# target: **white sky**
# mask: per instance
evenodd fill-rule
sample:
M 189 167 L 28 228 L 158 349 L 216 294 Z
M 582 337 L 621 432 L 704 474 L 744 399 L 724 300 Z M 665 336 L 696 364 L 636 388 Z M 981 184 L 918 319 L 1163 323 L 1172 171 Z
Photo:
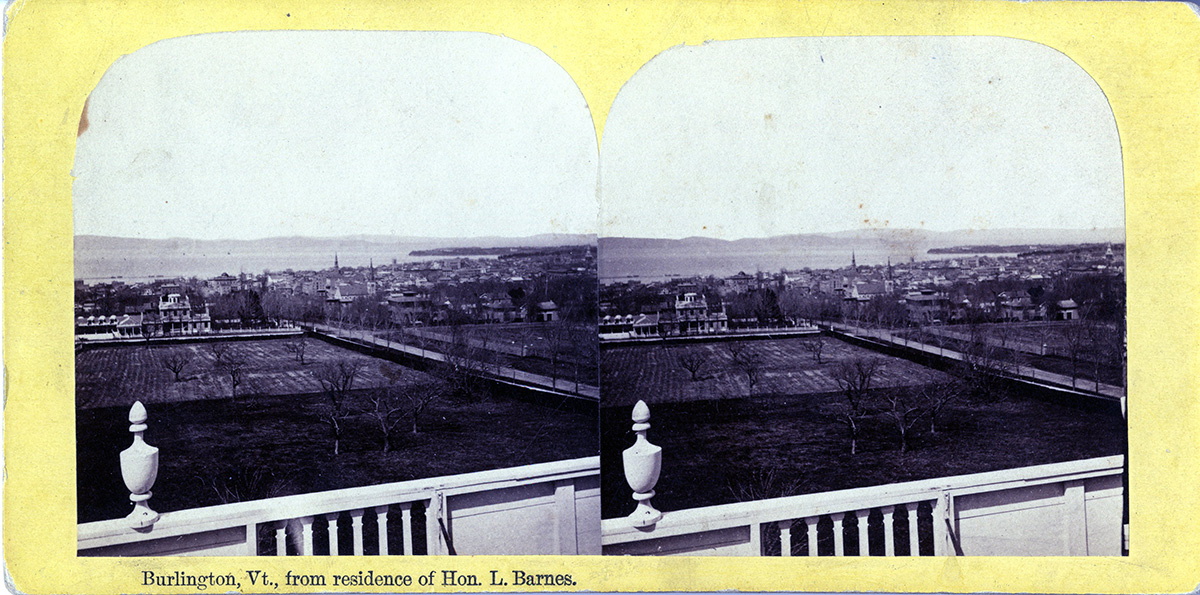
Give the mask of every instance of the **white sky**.
M 731 239 L 797 233 L 831 232 L 868 227 L 954 229 L 1124 227 L 1120 147 L 1113 115 L 1099 87 L 1080 67 L 1059 52 L 1033 42 L 989 37 L 861 38 L 795 38 L 728 41 L 668 49 L 639 70 L 620 92 L 605 123 L 601 160 L 601 236 L 676 238 L 697 235 Z
M 161 41 L 124 57 L 110 68 L 89 98 L 89 127 L 78 139 L 74 175 L 75 233 L 154 238 L 246 239 L 293 235 L 326 236 L 369 234 L 463 237 L 483 235 L 523 236 L 540 233 L 596 233 L 598 156 L 594 126 L 583 96 L 566 72 L 536 48 L 502 37 L 470 33 L 269 32 L 212 34 Z

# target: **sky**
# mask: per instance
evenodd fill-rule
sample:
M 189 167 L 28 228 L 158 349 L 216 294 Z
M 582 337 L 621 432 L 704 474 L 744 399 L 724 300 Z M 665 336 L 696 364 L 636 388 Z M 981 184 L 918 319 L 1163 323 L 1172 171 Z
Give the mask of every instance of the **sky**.
M 73 188 L 75 233 L 148 238 L 247 239 L 281 236 L 337 236 L 363 234 L 438 237 L 525 236 L 543 233 L 596 233 L 598 149 L 590 110 L 572 78 L 540 50 L 508 38 L 474 33 L 362 32 L 256 32 L 199 35 L 160 41 L 121 58 L 105 74 L 87 101 L 86 123 L 77 141 Z
M 833 37 L 735 40 L 669 48 L 642 67 L 623 87 L 607 117 L 601 147 L 600 236 L 672 238 L 704 236 L 726 239 L 875 228 L 921 228 L 937 231 L 1013 228 L 1124 228 L 1124 211 L 1121 154 L 1114 117 L 1100 88 L 1083 69 L 1057 50 L 1033 42 L 997 37 Z

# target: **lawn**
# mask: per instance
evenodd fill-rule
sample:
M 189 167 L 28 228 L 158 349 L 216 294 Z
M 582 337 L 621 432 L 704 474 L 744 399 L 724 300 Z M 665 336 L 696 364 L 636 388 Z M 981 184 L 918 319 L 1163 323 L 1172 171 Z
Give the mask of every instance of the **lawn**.
M 382 452 L 382 434 L 367 416 L 356 413 L 347 423 L 338 455 L 334 455 L 330 428 L 320 420 L 326 401 L 310 372 L 324 361 L 361 358 L 368 363 L 347 408 L 357 413 L 369 408 L 365 398 L 382 380 L 376 359 L 311 339 L 306 359 L 314 361 L 301 367 L 283 347 L 283 339 L 232 343 L 251 360 L 255 390 L 232 400 L 227 397 L 228 386 L 213 374 L 206 344 L 177 345 L 163 348 L 106 347 L 77 354 L 81 407 L 77 410 L 78 520 L 82 522 L 121 517 L 129 512 L 128 492 L 120 477 L 118 453 L 130 444 L 128 409 L 135 397 L 147 405 L 150 420 L 145 440 L 160 449 L 160 469 L 151 505 L 160 512 L 239 501 L 461 473 L 597 455 L 597 411 L 566 401 L 539 401 L 513 388 L 504 394 L 486 392 L 470 399 L 445 397 L 433 403 L 419 418 L 419 432 L 413 435 L 410 420 L 402 421 L 393 436 L 392 452 Z M 156 350 L 190 350 L 200 362 L 189 380 L 178 382 L 157 364 Z M 419 382 L 427 378 L 423 373 L 405 369 L 402 382 Z M 119 391 L 98 389 L 105 381 L 132 388 Z
M 878 387 L 907 386 L 949 379 L 945 374 L 903 359 L 887 356 L 828 337 L 807 336 L 782 339 L 702 342 L 673 345 L 662 344 L 614 347 L 601 350 L 602 401 L 604 406 L 630 406 L 640 399 L 646 400 L 649 405 L 742 397 L 750 395 L 790 395 L 833 392 L 839 388 L 832 374 L 840 362 L 856 358 L 877 358 L 882 364 L 874 385 Z M 739 343 L 762 363 L 760 377 L 752 389 L 747 375 L 735 365 L 728 347 L 729 343 Z M 679 362 L 680 356 L 702 356 L 707 360 L 696 381 Z M 823 341 L 822 362 L 818 364 L 804 344 Z
M 230 378 L 216 370 L 214 355 L 208 342 L 154 346 L 120 345 L 88 348 L 76 355 L 76 404 L 81 408 L 120 406 L 128 407 L 136 399 L 147 405 L 198 400 L 229 398 L 231 394 Z M 312 373 L 326 363 L 344 359 L 364 362 L 365 366 L 354 384 L 362 389 L 386 383 L 380 365 L 396 365 L 376 358 L 310 338 L 306 342 L 305 361 L 303 365 L 286 349 L 289 339 L 275 339 L 219 342 L 229 348 L 228 354 L 243 357 L 248 362 L 245 382 L 237 388 L 239 395 L 283 395 L 320 392 L 320 385 Z M 174 374 L 162 365 L 161 360 L 174 354 L 190 355 L 190 361 L 179 382 L 174 381 Z M 410 371 L 404 381 L 418 382 L 429 378 L 420 372 Z

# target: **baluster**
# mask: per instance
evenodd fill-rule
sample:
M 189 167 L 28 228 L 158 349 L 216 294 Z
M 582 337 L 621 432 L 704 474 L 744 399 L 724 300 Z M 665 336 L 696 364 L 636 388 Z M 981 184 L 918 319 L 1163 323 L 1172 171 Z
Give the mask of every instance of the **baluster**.
M 781 555 L 783 557 L 789 557 L 792 555 L 791 550 L 791 526 L 792 522 L 788 519 L 783 521 L 779 521 L 778 524 L 780 531 Z
M 920 556 L 919 545 L 919 529 L 918 525 L 919 507 L 919 503 L 910 503 L 905 505 L 907 514 L 909 529 L 909 556 Z
M 754 556 L 762 556 L 762 545 L 761 541 L 762 527 L 761 523 L 750 523 L 750 550 Z
M 387 522 L 388 506 L 379 506 L 374 508 L 377 523 L 379 544 L 378 555 L 383 556 L 388 555 L 388 545 Z
M 413 526 L 411 510 L 412 503 L 407 502 L 401 504 L 402 522 L 401 522 L 403 537 L 403 555 L 413 555 Z
M 435 555 L 444 554 L 439 524 L 438 521 L 443 503 L 443 494 L 439 492 L 435 492 L 426 506 L 425 519 L 425 526 L 427 546 L 427 555 Z
M 881 508 L 883 519 L 885 547 L 884 555 L 890 557 L 895 556 L 894 531 L 894 506 L 889 505 Z
M 808 556 L 813 557 L 818 556 L 818 529 L 819 517 L 812 517 L 803 519 L 806 528 L 808 547 Z
M 286 545 L 286 531 L 287 525 L 286 521 L 280 521 L 277 526 L 275 534 L 276 542 L 276 556 L 287 556 Z
M 934 551 L 935 556 L 953 555 L 953 551 L 948 548 L 948 534 L 946 522 L 948 507 L 947 495 L 943 492 L 934 503 L 931 513 L 933 529 Z
M 331 513 L 324 515 L 328 523 L 329 556 L 339 556 L 339 527 L 338 522 L 340 513 Z
M 868 529 L 868 518 L 870 513 L 870 509 L 854 511 L 857 519 L 858 535 L 858 556 L 870 556 L 869 538 Z
M 304 556 L 309 556 L 313 555 L 313 528 L 314 516 L 305 516 L 300 519 L 302 530 L 302 550 L 298 554 Z
M 358 556 L 363 556 L 363 516 L 365 511 L 361 508 L 350 511 L 352 521 L 353 537 L 353 555 Z
M 257 524 L 253 522 L 246 524 L 246 551 L 244 555 L 251 556 L 258 556 L 258 543 Z
M 833 532 L 835 550 L 833 555 L 840 557 L 845 555 L 844 548 L 843 520 L 846 513 L 834 513 L 830 515 L 834 523 Z

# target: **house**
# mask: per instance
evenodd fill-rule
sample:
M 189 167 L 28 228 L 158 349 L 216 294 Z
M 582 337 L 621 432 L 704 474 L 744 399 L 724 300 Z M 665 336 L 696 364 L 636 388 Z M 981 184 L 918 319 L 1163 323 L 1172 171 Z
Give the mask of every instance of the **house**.
M 1045 308 L 1034 304 L 1029 296 L 1012 296 L 1007 293 L 1002 293 L 997 296 L 997 317 L 1002 321 L 1010 322 L 1015 321 L 1028 321 L 1045 319 Z
M 697 293 L 688 292 L 675 297 L 659 311 L 658 317 L 659 334 L 664 336 L 673 335 L 689 335 L 723 333 L 728 331 L 728 318 L 722 305 L 719 311 L 710 308 L 705 298 Z
M 210 286 L 212 286 L 218 295 L 226 295 L 234 291 L 238 278 L 223 272 L 220 276 L 214 278 L 209 281 Z
M 156 308 L 145 311 L 141 317 L 142 336 L 180 336 L 212 333 L 212 323 L 207 304 L 202 311 L 193 308 L 188 297 L 177 293 L 171 293 L 161 296 Z
M 1079 319 L 1079 307 L 1077 303 L 1071 299 L 1056 301 L 1057 312 L 1054 317 L 1058 320 L 1070 321 Z
M 410 324 L 427 319 L 432 308 L 431 298 L 426 294 L 409 290 L 389 295 L 387 300 L 392 319 L 400 324 Z
M 486 322 L 502 323 L 519 321 L 524 319 L 526 313 L 524 307 L 519 307 L 510 300 L 506 299 L 499 299 L 484 303 L 479 314 Z
M 929 289 L 911 293 L 905 296 L 906 309 L 909 320 L 917 324 L 942 322 L 946 320 L 949 307 L 949 298 L 945 294 Z
M 556 303 L 552 301 L 544 301 L 536 304 L 533 321 L 538 322 L 553 322 L 560 319 L 559 309 Z
M 727 281 L 733 292 L 740 293 L 748 292 L 754 285 L 755 281 L 755 277 L 747 274 L 745 272 L 739 271 L 739 273 L 728 278 Z

